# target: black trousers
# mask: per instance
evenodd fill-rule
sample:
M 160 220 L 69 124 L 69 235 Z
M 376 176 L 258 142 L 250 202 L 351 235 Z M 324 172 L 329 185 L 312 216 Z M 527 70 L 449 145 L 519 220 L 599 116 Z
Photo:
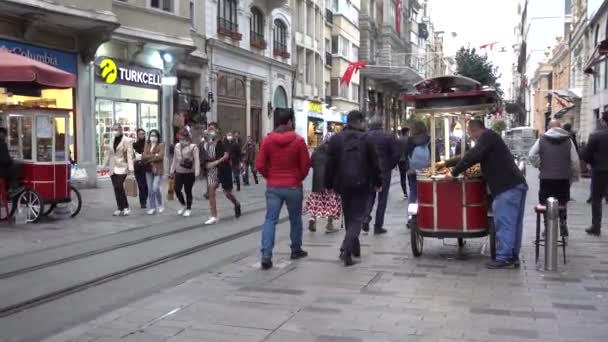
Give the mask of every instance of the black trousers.
M 401 186 L 404 196 L 408 196 L 407 187 L 407 170 L 408 162 L 407 160 L 403 160 L 398 162 L 398 166 L 400 174 L 400 180 Z
M 148 190 L 146 178 L 146 173 L 144 172 L 135 172 L 135 175 L 138 186 L 138 191 L 140 204 L 142 208 L 145 208 L 147 204 L 148 194 Z
M 356 251 L 360 250 L 360 243 L 359 238 L 363 223 L 365 219 L 370 197 L 370 193 L 365 191 L 359 191 L 357 192 L 346 192 L 341 194 L 343 212 L 346 232 L 341 249 L 347 254 L 351 254 Z
M 235 167 L 235 165 L 232 166 L 232 175 L 234 184 L 236 184 L 237 191 L 240 191 L 240 166 L 238 163 Z
M 608 191 L 608 171 L 593 171 L 592 177 L 593 181 L 592 188 L 592 194 L 591 198 L 592 202 L 592 227 L 596 230 L 601 230 L 602 212 L 602 200 L 605 195 Z
M 127 176 L 126 174 L 122 175 L 118 174 L 112 174 L 111 179 L 112 183 L 117 204 L 118 210 L 123 210 L 129 208 L 128 200 L 125 192 L 124 185 L 125 180 Z
M 193 198 L 192 191 L 195 181 L 195 173 L 175 173 L 174 191 L 178 200 L 182 206 L 186 206 L 187 209 L 190 210 L 192 206 Z M 182 192 L 182 187 L 186 195 L 185 201 Z
M 249 185 L 249 169 L 251 169 L 255 183 L 258 184 L 258 180 L 257 173 L 255 167 L 255 162 L 253 161 L 246 161 L 244 165 L 245 169 L 245 174 L 243 177 L 243 181 L 245 185 Z
M 12 165 L 7 167 L 5 166 L 0 167 L 0 178 L 5 179 L 7 190 L 13 189 L 19 186 L 19 181 L 18 176 L 21 171 L 21 166 L 14 163 Z

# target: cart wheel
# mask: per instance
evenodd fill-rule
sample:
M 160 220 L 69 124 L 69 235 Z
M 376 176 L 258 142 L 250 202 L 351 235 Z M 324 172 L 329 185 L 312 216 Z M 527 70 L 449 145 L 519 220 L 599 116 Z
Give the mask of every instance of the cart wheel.
M 44 211 L 42 215 L 45 216 L 46 216 L 50 215 L 52 211 L 56 208 L 56 204 L 50 204 L 46 210 Z
M 488 231 L 490 248 L 490 252 L 492 260 L 496 260 L 496 233 L 494 224 L 493 219 L 491 216 L 488 221 Z
M 70 217 L 75 217 L 80 211 L 82 207 L 82 198 L 80 193 L 78 189 L 71 185 L 70 188 L 70 200 L 71 200 L 68 206 L 70 211 Z
M 17 215 L 25 210 L 26 222 L 29 223 L 33 223 L 38 221 L 42 215 L 43 207 L 43 202 L 41 198 L 37 192 L 33 190 L 28 190 L 24 191 L 17 199 L 16 204 Z
M 423 237 L 419 232 L 417 228 L 413 227 L 410 229 L 411 241 L 411 246 L 414 257 L 419 257 L 422 255 L 423 245 Z
M 463 247 L 464 249 L 465 244 L 465 240 L 463 238 L 459 238 L 457 239 L 458 243 L 458 247 L 462 249 Z

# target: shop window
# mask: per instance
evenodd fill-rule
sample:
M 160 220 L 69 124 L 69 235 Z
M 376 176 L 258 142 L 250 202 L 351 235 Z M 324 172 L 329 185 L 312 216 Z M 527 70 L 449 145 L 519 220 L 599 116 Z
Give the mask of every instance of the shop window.
M 36 137 L 37 157 L 37 161 L 42 162 L 49 162 L 53 161 L 52 148 L 53 150 L 53 123 L 52 119 L 48 116 L 36 116 Z
M 218 33 L 231 35 L 230 34 L 238 32 L 238 27 L 237 0 L 218 0 Z
M 150 0 L 150 7 L 154 8 L 155 9 L 161 10 L 169 12 L 174 12 L 174 0 Z
M 264 35 L 264 15 L 261 10 L 256 7 L 252 7 L 251 11 L 250 28 L 250 42 L 252 46 L 262 49 L 266 49 L 266 43 Z
M 66 148 L 66 117 L 56 117 L 55 120 L 55 155 L 54 157 L 55 161 L 67 161 Z
M 275 56 L 281 56 L 287 58 L 290 56 L 287 50 L 287 26 L 282 20 L 276 19 L 274 23 L 275 28 L 274 33 L 273 41 L 274 53 Z
M 237 78 L 232 76 L 221 76 L 218 80 L 218 96 L 222 96 L 238 98 L 245 98 L 245 93 L 244 84 L 243 80 Z

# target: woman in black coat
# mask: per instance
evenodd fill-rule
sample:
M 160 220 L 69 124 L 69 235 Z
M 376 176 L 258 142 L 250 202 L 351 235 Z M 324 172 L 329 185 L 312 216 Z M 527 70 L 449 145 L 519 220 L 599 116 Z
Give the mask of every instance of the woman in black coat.
M 316 231 L 316 221 L 320 218 L 327 218 L 326 233 L 332 233 L 338 231 L 333 225 L 333 221 L 339 219 L 341 215 L 341 200 L 339 195 L 335 192 L 327 189 L 325 185 L 325 168 L 328 157 L 327 152 L 328 148 L 327 140 L 315 150 L 312 155 L 312 167 L 313 171 L 312 190 L 305 203 L 305 212 L 310 216 L 309 221 L 309 229 L 312 233 Z

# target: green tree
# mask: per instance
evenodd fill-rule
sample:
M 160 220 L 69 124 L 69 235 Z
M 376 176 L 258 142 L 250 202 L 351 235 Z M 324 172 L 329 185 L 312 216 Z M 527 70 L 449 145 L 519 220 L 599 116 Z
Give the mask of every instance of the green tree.
M 498 72 L 498 67 L 494 66 L 492 62 L 488 60 L 488 55 L 481 55 L 477 53 L 475 48 L 466 48 L 462 47 L 456 54 L 457 72 L 458 75 L 469 77 L 479 82 L 483 85 L 493 87 L 495 88 L 499 96 L 502 98 L 503 92 L 501 88 L 501 84 L 497 81 L 501 76 Z

